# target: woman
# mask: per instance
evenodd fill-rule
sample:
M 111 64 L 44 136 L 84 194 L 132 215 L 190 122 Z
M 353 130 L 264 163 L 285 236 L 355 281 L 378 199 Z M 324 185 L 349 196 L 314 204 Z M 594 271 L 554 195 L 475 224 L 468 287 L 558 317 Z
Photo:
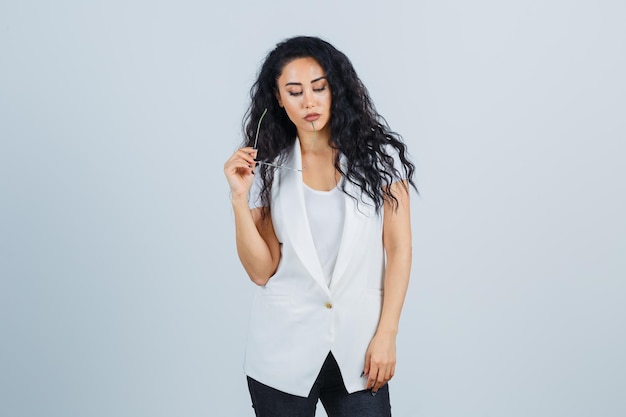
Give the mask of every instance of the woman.
M 245 370 L 254 409 L 258 417 L 314 416 L 317 400 L 321 400 L 329 416 L 390 416 L 388 381 L 394 376 L 396 357 L 396 334 L 410 274 L 411 248 L 409 193 L 414 167 L 407 159 L 405 145 L 376 112 L 367 92 L 347 57 L 325 41 L 312 37 L 295 37 L 280 43 L 267 55 L 251 92 L 251 104 L 245 119 L 245 142 L 223 166 L 231 190 L 238 255 L 251 280 L 259 286 L 253 304 L 245 362 Z

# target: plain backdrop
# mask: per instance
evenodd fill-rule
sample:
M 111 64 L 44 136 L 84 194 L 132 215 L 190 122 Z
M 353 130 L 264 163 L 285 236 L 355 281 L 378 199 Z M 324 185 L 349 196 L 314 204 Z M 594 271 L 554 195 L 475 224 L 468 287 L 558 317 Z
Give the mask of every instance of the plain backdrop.
M 380 112 L 405 139 L 417 168 L 416 179 L 421 194 L 412 197 L 414 267 L 398 337 L 398 366 L 391 388 L 394 417 L 621 417 L 626 413 L 626 195 L 626 3 L 616 0 L 439 1 L 435 2 L 362 1 L 268 2 L 9 0 L 0 2 L 0 415 L 10 417 L 78 417 L 253 416 L 241 364 L 253 286 L 237 261 L 228 189 L 222 173 L 223 163 L 242 140 L 241 121 L 256 72 L 266 53 L 285 37 L 303 34 L 325 37 L 350 57 Z

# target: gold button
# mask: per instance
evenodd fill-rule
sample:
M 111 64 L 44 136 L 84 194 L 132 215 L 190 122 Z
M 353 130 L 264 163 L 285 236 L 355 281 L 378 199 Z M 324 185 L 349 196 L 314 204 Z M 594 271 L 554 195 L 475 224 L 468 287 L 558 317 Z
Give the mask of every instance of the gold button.
M 333 307 L 332 304 L 333 303 L 327 302 L 325 305 L 327 309 L 331 309 Z

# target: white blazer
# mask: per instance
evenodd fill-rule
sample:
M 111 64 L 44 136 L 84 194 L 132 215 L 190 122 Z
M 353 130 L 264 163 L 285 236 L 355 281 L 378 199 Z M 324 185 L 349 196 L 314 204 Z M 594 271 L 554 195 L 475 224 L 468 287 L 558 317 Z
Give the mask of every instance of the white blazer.
M 382 235 L 382 212 L 376 213 L 372 202 L 365 195 L 358 204 L 352 197 L 345 196 L 345 216 L 341 244 L 330 288 L 326 283 L 313 241 L 304 203 L 302 172 L 281 169 L 276 172 L 272 189 L 271 215 L 275 231 L 281 245 L 282 257 L 276 273 L 264 286 L 258 288 L 253 301 L 244 365 L 245 373 L 253 379 L 279 390 L 298 396 L 308 396 L 325 359 L 331 350 L 337 361 L 348 393 L 365 389 L 366 377 L 361 377 L 367 348 L 376 331 L 381 311 L 385 262 Z M 299 139 L 295 143 L 285 162 L 287 166 L 302 167 Z M 352 195 L 360 196 L 360 188 L 347 184 Z

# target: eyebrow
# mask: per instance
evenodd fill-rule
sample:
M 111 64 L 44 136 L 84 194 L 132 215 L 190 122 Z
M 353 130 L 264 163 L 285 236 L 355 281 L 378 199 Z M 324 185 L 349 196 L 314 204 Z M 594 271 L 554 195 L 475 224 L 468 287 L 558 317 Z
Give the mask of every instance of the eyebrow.
M 323 79 L 326 79 L 326 76 L 321 76 L 311 81 L 311 85 L 312 84 Z M 301 86 L 302 84 L 303 83 L 293 82 L 289 82 L 284 85 L 286 86 L 294 85 L 298 86 Z

